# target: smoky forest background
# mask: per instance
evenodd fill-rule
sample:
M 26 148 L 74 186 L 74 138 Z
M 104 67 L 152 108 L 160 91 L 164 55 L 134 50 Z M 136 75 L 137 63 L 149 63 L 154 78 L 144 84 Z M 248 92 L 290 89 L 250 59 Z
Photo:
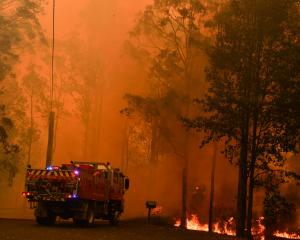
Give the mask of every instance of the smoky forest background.
M 300 164 L 299 160 L 300 118 L 300 0 L 114 0 L 107 1 L 91 0 L 75 1 L 69 0 L 56 1 L 55 35 L 54 88 L 53 110 L 55 114 L 53 164 L 57 165 L 75 160 L 108 162 L 124 171 L 132 182 L 126 197 L 125 218 L 146 216 L 144 201 L 154 199 L 162 207 L 161 215 L 170 219 L 181 218 L 181 226 L 185 227 L 187 219 L 193 213 L 200 221 L 212 223 L 234 217 L 238 236 L 250 234 L 252 226 L 260 216 L 264 216 L 264 225 L 270 234 L 276 230 L 300 229 Z M 28 163 L 37 169 L 45 167 L 51 87 L 52 6 L 50 0 L 0 0 L 0 188 L 4 194 L 0 195 L 0 217 L 31 217 L 21 193 L 24 186 L 25 170 Z

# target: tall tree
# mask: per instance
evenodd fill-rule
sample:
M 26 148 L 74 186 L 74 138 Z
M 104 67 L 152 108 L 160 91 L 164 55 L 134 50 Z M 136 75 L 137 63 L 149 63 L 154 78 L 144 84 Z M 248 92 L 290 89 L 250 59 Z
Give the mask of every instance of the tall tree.
M 101 130 L 102 109 L 103 99 L 103 91 L 106 78 L 105 79 L 104 63 L 101 55 L 95 54 L 95 50 L 91 46 L 88 48 L 80 48 L 76 47 L 81 40 L 77 38 L 75 38 L 66 43 L 69 62 L 69 90 L 72 94 L 75 104 L 77 113 L 83 125 L 84 131 L 84 139 L 83 158 L 91 160 L 99 157 L 99 149 Z
M 40 106 L 36 106 L 42 101 L 40 99 L 42 94 L 42 98 L 46 86 L 45 83 L 35 70 L 35 68 L 34 64 L 32 64 L 27 74 L 24 76 L 22 85 L 24 89 L 25 95 L 28 99 L 29 117 L 29 126 L 26 132 L 24 141 L 26 142 L 28 146 L 27 153 L 27 164 L 31 164 L 32 152 L 32 147 L 34 142 L 38 140 L 39 136 L 39 129 L 38 129 L 35 117 L 36 111 L 36 107 L 40 108 Z
M 0 26 L 1 24 L 0 33 L 0 78 L 3 91 L 1 93 L 1 104 L 2 108 L 1 113 L 4 119 L 10 119 L 11 122 L 10 129 L 16 130 L 16 124 L 13 124 L 14 119 L 11 120 L 12 115 L 11 112 L 11 107 L 8 103 L 6 94 L 9 89 L 5 87 L 8 83 L 12 83 L 16 77 L 14 70 L 15 65 L 25 51 L 30 49 L 36 40 L 45 42 L 45 40 L 40 26 L 38 14 L 42 11 L 43 1 L 41 0 L 16 0 L 12 1 L 6 0 L 0 0 Z M 9 131 L 3 122 L 2 123 L 1 128 L 3 129 L 2 133 L 3 144 L 4 148 L 1 148 L 1 155 L 6 155 L 5 159 L 1 158 L 1 162 L 6 164 L 1 164 L 1 170 L 5 169 L 11 172 L 8 176 L 14 176 L 18 163 L 17 161 L 20 148 L 16 144 L 17 141 L 12 139 L 16 132 Z M 15 151 L 7 150 L 10 144 Z M 8 165 L 11 167 L 2 167 Z M 4 114 L 8 114 L 5 118 Z M 6 154 L 12 154 L 10 156 Z
M 225 2 L 213 18 L 211 24 L 216 33 L 214 42 L 208 53 L 210 60 L 210 66 L 207 72 L 207 80 L 209 84 L 208 93 L 201 103 L 205 113 L 202 117 L 190 122 L 190 126 L 203 129 L 208 133 L 205 143 L 215 139 L 225 138 L 225 155 L 230 161 L 237 160 L 239 170 L 237 202 L 236 229 L 238 237 L 245 235 L 247 210 L 247 195 L 249 191 L 248 217 L 247 226 L 249 239 L 251 238 L 253 191 L 255 184 L 255 177 L 258 170 L 266 168 L 273 171 L 279 166 L 284 166 L 286 152 L 295 151 L 296 144 L 299 140 L 299 124 L 296 120 L 299 116 L 299 86 L 299 59 L 300 55 L 299 34 L 299 12 L 298 1 L 294 0 L 281 1 L 259 0 L 230 0 Z
M 200 26 L 204 13 L 204 7 L 200 1 L 196 0 L 185 0 L 181 1 L 173 0 L 154 0 L 154 2 L 145 8 L 139 19 L 132 33 L 132 40 L 137 48 L 147 55 L 151 93 L 149 95 L 151 102 L 158 103 L 166 102 L 165 107 L 158 110 L 160 117 L 153 120 L 152 139 L 153 159 L 156 154 L 157 131 L 162 131 L 162 115 L 169 116 L 169 124 L 167 128 L 172 137 L 168 139 L 170 144 L 182 160 L 182 206 L 181 223 L 182 227 L 186 228 L 187 206 L 187 201 L 188 161 L 189 157 L 188 153 L 189 141 L 190 137 L 188 133 L 178 120 L 180 115 L 191 115 L 191 97 L 196 89 L 195 84 L 200 82 L 201 75 L 198 67 L 196 63 L 201 57 L 203 38 L 200 32 Z M 174 136 L 176 136 L 176 132 L 180 132 L 182 141 L 181 144 L 174 144 Z M 176 100 L 168 102 L 164 101 L 173 95 Z M 174 126 L 174 122 L 177 122 L 177 127 Z
M 209 219 L 208 224 L 209 228 L 209 232 L 212 232 L 213 230 L 213 221 L 214 203 L 214 198 L 215 180 L 215 174 L 216 166 L 217 156 L 218 146 L 216 142 L 214 145 L 214 146 L 212 162 L 211 177 L 210 201 L 209 208 Z

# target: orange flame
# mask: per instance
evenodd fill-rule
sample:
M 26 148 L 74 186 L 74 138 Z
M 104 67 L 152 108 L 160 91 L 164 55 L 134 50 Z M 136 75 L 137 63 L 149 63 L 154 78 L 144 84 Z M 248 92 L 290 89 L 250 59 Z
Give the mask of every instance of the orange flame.
M 191 217 L 191 219 L 187 219 L 187 229 L 191 230 L 202 231 L 208 231 L 208 224 L 201 224 L 198 219 L 196 215 L 192 214 Z M 181 220 L 177 220 L 174 226 L 179 227 L 181 223 Z
M 220 223 L 217 223 L 213 224 L 213 231 L 214 233 L 230 235 L 231 236 L 235 236 L 235 232 L 232 228 L 234 219 L 232 216 L 228 221 L 227 220 L 222 228 Z M 187 229 L 192 230 L 200 231 L 204 231 L 208 232 L 208 224 L 201 224 L 199 220 L 195 214 L 192 214 L 190 218 L 187 218 Z M 260 217 L 257 221 L 257 227 L 251 229 L 253 235 L 257 236 L 260 240 L 264 240 L 265 239 L 264 234 L 265 230 L 265 226 L 263 224 L 264 217 Z M 274 233 L 274 236 L 289 239 L 300 239 L 300 235 L 295 233 L 281 232 L 278 231 Z M 177 219 L 174 225 L 175 227 L 179 227 L 181 223 L 180 219 Z
M 187 222 L 187 229 L 191 230 L 202 231 L 208 231 L 208 224 L 201 224 L 196 215 L 194 214 L 192 214 L 190 220 L 188 217 Z M 233 223 L 233 217 L 226 222 L 223 228 L 221 227 L 220 223 L 217 223 L 213 224 L 213 232 L 221 234 L 225 234 L 229 235 L 234 236 L 235 234 L 234 230 L 230 229 L 230 225 L 231 227 Z M 181 221 L 177 219 L 174 226 L 179 227 L 181 223 Z
M 293 233 L 283 232 L 276 231 L 274 234 L 274 236 L 283 238 L 292 239 L 300 239 L 300 234 Z

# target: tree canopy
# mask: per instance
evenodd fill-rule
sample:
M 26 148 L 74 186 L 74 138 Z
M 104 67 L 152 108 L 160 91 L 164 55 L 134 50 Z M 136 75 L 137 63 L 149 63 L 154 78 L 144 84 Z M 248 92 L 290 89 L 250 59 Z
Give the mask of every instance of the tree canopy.
M 215 14 L 210 24 L 216 33 L 211 47 L 208 52 L 210 65 L 207 70 L 206 78 L 209 85 L 208 91 L 205 97 L 198 101 L 204 113 L 200 117 L 188 122 L 189 127 L 202 129 L 207 134 L 203 144 L 220 139 L 225 141 L 225 156 L 231 161 L 235 161 L 239 166 L 239 177 L 237 217 L 237 235 L 242 236 L 245 228 L 247 185 L 247 180 L 249 176 L 250 208 L 247 215 L 251 218 L 253 191 L 255 183 L 256 172 L 263 171 L 267 174 L 275 169 L 284 165 L 288 152 L 296 152 L 299 141 L 299 115 L 300 111 L 299 98 L 300 94 L 299 81 L 300 46 L 299 41 L 300 34 L 299 21 L 299 2 L 294 0 L 288 1 L 279 1 L 261 0 L 253 1 L 226 1 Z M 248 230 L 252 228 L 250 223 Z

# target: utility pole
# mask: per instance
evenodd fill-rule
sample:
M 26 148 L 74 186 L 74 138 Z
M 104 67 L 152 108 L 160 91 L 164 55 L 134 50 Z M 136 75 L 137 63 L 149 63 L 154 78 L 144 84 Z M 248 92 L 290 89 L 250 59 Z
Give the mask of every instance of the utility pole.
M 50 166 L 51 166 L 53 157 L 53 149 L 54 135 L 55 113 L 53 110 L 54 89 L 54 63 L 55 43 L 55 0 L 53 0 L 53 9 L 52 28 L 52 47 L 51 76 L 51 80 L 50 99 L 50 108 L 48 124 L 48 143 L 47 147 L 46 164 L 46 168 Z

